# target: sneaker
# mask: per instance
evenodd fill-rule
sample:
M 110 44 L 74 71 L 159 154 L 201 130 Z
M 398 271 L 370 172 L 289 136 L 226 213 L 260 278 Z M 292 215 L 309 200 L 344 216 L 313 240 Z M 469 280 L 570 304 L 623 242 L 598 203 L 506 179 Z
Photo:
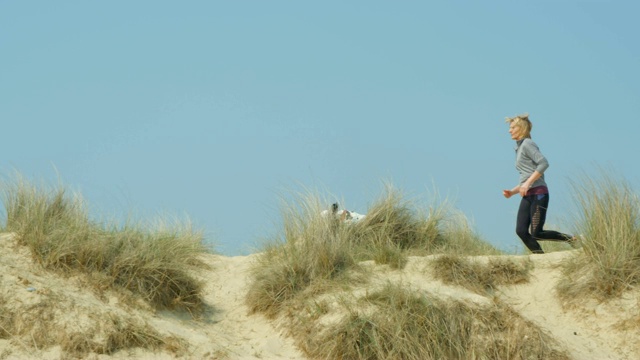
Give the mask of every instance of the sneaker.
M 581 247 L 582 241 L 582 235 L 577 235 L 579 236 L 573 236 L 569 239 L 567 241 L 572 248 L 576 249 L 580 247 Z

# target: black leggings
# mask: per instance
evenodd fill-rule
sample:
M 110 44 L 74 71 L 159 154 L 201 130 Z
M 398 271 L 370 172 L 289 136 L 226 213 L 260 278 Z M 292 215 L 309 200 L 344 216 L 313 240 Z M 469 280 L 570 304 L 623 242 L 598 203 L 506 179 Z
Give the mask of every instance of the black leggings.
M 549 194 L 543 194 L 539 195 L 529 195 L 522 198 L 517 216 L 516 232 L 528 249 L 534 253 L 544 253 L 537 240 L 562 241 L 569 241 L 572 236 L 551 230 L 543 230 L 549 201 Z

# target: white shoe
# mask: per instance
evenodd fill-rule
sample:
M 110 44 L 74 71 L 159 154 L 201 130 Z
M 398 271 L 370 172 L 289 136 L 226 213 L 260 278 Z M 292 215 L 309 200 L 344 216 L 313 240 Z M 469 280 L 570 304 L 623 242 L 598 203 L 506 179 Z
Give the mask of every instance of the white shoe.
M 581 234 L 577 236 L 573 236 L 570 240 L 569 238 L 568 242 L 572 248 L 576 249 L 581 247 L 583 242 L 584 236 Z

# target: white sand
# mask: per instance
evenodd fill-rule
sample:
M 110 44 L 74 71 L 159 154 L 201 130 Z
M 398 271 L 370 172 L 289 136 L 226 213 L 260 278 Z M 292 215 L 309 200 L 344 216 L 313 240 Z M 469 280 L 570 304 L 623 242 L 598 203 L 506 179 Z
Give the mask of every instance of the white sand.
M 0 237 L 0 305 L 5 312 L 15 312 L 25 316 L 42 306 L 55 306 L 60 308 L 53 319 L 54 328 L 83 331 L 91 328 L 91 319 L 122 315 L 142 320 L 163 334 L 172 334 L 187 341 L 188 352 L 181 354 L 181 358 L 198 359 L 305 359 L 304 355 L 276 324 L 260 315 L 250 315 L 244 301 L 248 278 L 248 270 L 257 255 L 234 257 L 209 255 L 202 257 L 211 268 L 198 273 L 206 282 L 205 301 L 210 308 L 202 319 L 194 320 L 187 314 L 154 311 L 126 306 L 114 295 L 101 298 L 85 286 L 80 278 L 65 278 L 40 268 L 32 262 L 29 252 L 7 235 Z M 530 283 L 500 288 L 497 294 L 499 299 L 508 304 L 516 311 L 539 326 L 556 339 L 574 359 L 640 359 L 640 339 L 639 292 L 630 293 L 622 299 L 605 304 L 587 301 L 579 309 L 564 310 L 555 295 L 554 287 L 561 274 L 557 265 L 576 251 L 530 256 L 535 266 Z M 405 269 L 398 271 L 368 262 L 362 265 L 369 267 L 377 281 L 399 281 L 434 294 L 479 303 L 493 301 L 488 298 L 460 288 L 445 285 L 433 279 L 427 266 L 433 257 L 411 257 Z M 0 359 L 59 359 L 63 354 L 59 346 L 37 349 L 30 345 L 27 336 L 0 340 Z M 137 349 L 129 351 L 120 351 L 110 356 L 91 354 L 88 359 L 121 359 L 125 358 L 170 359 L 177 356 L 169 352 L 153 352 Z M 635 319 L 632 328 L 621 326 L 623 319 Z

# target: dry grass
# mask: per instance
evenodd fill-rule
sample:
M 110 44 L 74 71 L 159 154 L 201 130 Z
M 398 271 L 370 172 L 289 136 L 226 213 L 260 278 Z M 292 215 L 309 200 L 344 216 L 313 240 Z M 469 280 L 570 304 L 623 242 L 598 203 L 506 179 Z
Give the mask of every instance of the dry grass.
M 428 207 L 429 211 L 421 212 L 394 189 L 387 187 L 382 197 L 374 203 L 364 219 L 354 224 L 319 215 L 328 202 L 313 194 L 304 194 L 283 206 L 283 232 L 268 243 L 253 270 L 252 279 L 246 300 L 252 310 L 270 317 L 285 316 L 289 332 L 310 357 L 326 359 L 464 359 L 468 358 L 491 359 L 497 358 L 514 359 L 542 358 L 547 359 L 567 359 L 566 355 L 556 350 L 558 345 L 551 338 L 504 306 L 496 303 L 485 307 L 429 297 L 400 285 L 389 285 L 359 300 L 340 299 L 330 305 L 326 296 L 341 289 L 350 294 L 349 286 L 366 283 L 361 278 L 356 281 L 352 277 L 361 274 L 358 261 L 371 260 L 398 269 L 403 268 L 409 255 L 445 254 L 438 265 L 442 276 L 480 292 L 492 289 L 499 284 L 517 283 L 528 280 L 529 264 L 492 259 L 483 265 L 464 260 L 463 255 L 487 255 L 500 254 L 497 250 L 480 239 L 460 213 L 452 210 L 446 205 Z
M 490 258 L 488 262 L 484 263 L 455 255 L 443 255 L 434 260 L 432 264 L 435 276 L 445 283 L 460 286 L 480 294 L 491 292 L 499 285 L 510 285 L 528 282 L 532 263 L 528 260 L 524 260 L 517 261 L 504 258 Z
M 571 245 L 564 241 L 539 241 L 539 243 L 544 253 L 548 253 L 566 251 L 574 250 L 575 249 Z M 531 254 L 528 250 L 523 253 L 526 254 Z
M 425 255 L 432 254 L 445 254 L 473 256 L 480 255 L 502 255 L 503 253 L 480 237 L 463 213 L 454 209 L 449 209 L 448 215 L 441 225 L 441 237 L 444 239 L 439 246 L 429 250 Z
M 143 321 L 128 314 L 119 314 L 101 311 L 93 315 L 90 322 L 79 311 L 75 320 L 82 322 L 70 326 L 67 320 L 63 319 L 66 313 L 76 311 L 68 303 L 57 299 L 48 298 L 30 306 L 22 307 L 18 306 L 13 310 L 3 309 L 12 321 L 3 323 L 3 331 L 6 337 L 18 342 L 26 348 L 30 347 L 39 350 L 58 345 L 65 354 L 77 357 L 83 357 L 91 353 L 102 354 L 112 354 L 118 351 L 134 348 L 141 348 L 154 350 L 161 349 L 176 354 L 183 354 L 186 348 L 184 341 L 173 336 L 162 335 Z M 88 309 L 87 313 L 92 314 Z
M 567 355 L 557 350 L 557 345 L 553 339 L 505 307 L 497 304 L 485 308 L 457 301 L 434 298 L 398 285 L 389 284 L 380 290 L 370 294 L 348 309 L 347 315 L 331 324 L 317 327 L 314 336 L 306 337 L 300 342 L 312 358 L 357 359 L 496 359 L 568 359 Z
M 407 256 L 440 252 L 472 255 L 483 254 L 496 254 L 500 252 L 477 237 L 461 214 L 451 211 L 446 203 L 440 206 L 432 205 L 425 211 L 416 210 L 415 203 L 405 199 L 399 191 L 387 186 L 381 197 L 374 203 L 364 219 L 355 223 L 344 223 L 331 216 L 327 217 L 320 215 L 330 202 L 313 193 L 299 194 L 291 201 L 283 203 L 282 210 L 283 231 L 269 241 L 262 251 L 262 255 L 253 269 L 251 286 L 247 296 L 247 302 L 252 311 L 274 317 L 298 295 L 314 284 L 329 281 L 348 283 L 347 270 L 358 270 L 357 262 L 372 259 L 381 264 L 388 264 L 393 268 L 401 269 L 407 263 Z
M 246 299 L 251 311 L 260 312 L 270 317 L 277 315 L 298 294 L 315 282 L 340 278 L 348 268 L 356 266 L 350 244 L 346 241 L 348 230 L 334 219 L 320 216 L 321 207 L 318 197 L 308 196 L 296 205 L 283 207 L 282 212 L 284 227 L 283 233 L 266 245 L 252 272 L 252 283 Z
M 529 265 L 495 259 L 484 265 L 464 261 L 462 255 L 492 255 L 501 253 L 480 239 L 460 213 L 452 210 L 447 204 L 428 207 L 428 211 L 421 212 L 394 189 L 387 187 L 384 194 L 371 208 L 364 219 L 355 223 L 343 223 L 338 220 L 321 216 L 321 212 L 329 202 L 314 194 L 304 194 L 282 207 L 283 231 L 266 245 L 261 256 L 253 268 L 252 279 L 246 300 L 252 310 L 270 317 L 285 316 L 289 332 L 310 357 L 326 359 L 439 359 L 443 358 L 514 359 L 542 358 L 547 359 L 567 359 L 566 355 L 556 350 L 557 345 L 551 338 L 504 306 L 497 304 L 488 307 L 472 306 L 456 301 L 445 301 L 418 293 L 399 285 L 390 285 L 359 300 L 338 299 L 338 306 L 325 297 L 341 289 L 349 295 L 349 286 L 366 284 L 366 276 L 358 266 L 359 261 L 370 260 L 398 269 L 403 269 L 409 255 L 448 254 L 442 256 L 441 271 L 460 284 L 483 292 L 498 285 L 528 281 Z
M 10 338 L 12 334 L 11 332 L 13 328 L 13 324 L 14 320 L 13 319 L 14 315 L 6 305 L 6 301 L 0 293 L 0 339 L 6 339 Z
M 56 337 L 57 344 L 61 345 L 62 350 L 69 354 L 77 356 L 83 356 L 90 353 L 105 354 L 112 354 L 118 351 L 132 348 L 159 349 L 164 347 L 169 348 L 175 348 L 175 344 L 180 342 L 176 338 L 163 336 L 146 324 L 138 320 L 131 319 L 127 319 L 120 317 L 111 316 L 108 320 L 101 324 L 103 334 L 99 337 L 92 336 L 94 333 L 79 332 L 65 333 Z
M 601 300 L 619 296 L 625 291 L 640 284 L 640 202 L 637 195 L 626 181 L 616 179 L 612 176 L 604 173 L 601 178 L 595 179 L 584 176 L 580 181 L 573 184 L 575 195 L 579 209 L 577 225 L 577 233 L 582 234 L 582 253 L 564 266 L 564 278 L 558 285 L 559 294 L 567 301 L 589 297 L 595 297 Z
M 440 222 L 446 217 L 446 209 L 442 207 L 432 207 L 428 216 L 418 212 L 414 207 L 415 203 L 407 199 L 397 190 L 390 185 L 386 185 L 385 189 L 379 199 L 370 207 L 365 218 L 353 226 L 350 241 L 356 244 L 363 245 L 368 248 L 383 247 L 390 244 L 399 249 L 406 249 L 419 248 L 430 249 L 436 247 L 444 241 L 440 233 Z
M 188 346 L 184 340 L 169 334 L 162 334 L 145 322 L 138 309 L 111 305 L 104 299 L 99 299 L 84 292 L 85 287 L 70 280 L 52 278 L 44 279 L 28 293 L 24 293 L 24 280 L 17 284 L 13 274 L 8 274 L 1 287 L 5 291 L 0 292 L 0 338 L 10 340 L 14 346 L 6 349 L 4 355 L 13 358 L 38 358 L 41 351 L 46 351 L 53 346 L 60 346 L 61 358 L 84 358 L 92 354 L 112 354 L 122 350 L 137 348 L 152 350 L 161 350 L 166 353 L 179 356 L 186 352 Z M 18 268 L 17 271 L 22 272 L 29 270 Z
M 350 242 L 360 245 L 360 249 L 365 255 L 364 259 L 388 258 L 396 259 L 385 254 L 401 252 L 404 256 L 411 255 L 417 256 L 444 253 L 474 255 L 500 254 L 501 252 L 479 237 L 472 228 L 467 219 L 460 211 L 455 210 L 451 204 L 445 200 L 440 202 L 436 199 L 427 204 L 422 204 L 416 199 L 408 199 L 398 190 L 387 183 L 382 194 L 373 204 L 364 219 L 351 227 Z M 382 255 L 375 254 L 381 250 Z
M 157 308 L 182 308 L 197 312 L 202 305 L 201 294 L 202 284 L 187 272 L 198 264 L 197 256 L 206 251 L 202 243 L 202 234 L 192 230 L 188 224 L 162 223 L 146 226 L 139 224 L 128 224 L 121 226 L 100 224 L 90 220 L 81 197 L 76 194 L 70 194 L 62 187 L 54 188 L 34 185 L 20 177 L 3 185 L 3 197 L 7 215 L 6 230 L 15 233 L 20 244 L 27 246 L 31 251 L 35 261 L 44 267 L 65 273 L 79 272 L 84 274 L 99 273 L 91 279 L 100 279 L 101 284 L 95 284 L 96 288 L 104 287 L 123 288 L 138 294 Z
M 629 307 L 626 313 L 626 317 L 615 324 L 615 329 L 629 335 L 633 338 L 640 339 L 640 296 L 636 296 L 636 303 L 634 307 Z

